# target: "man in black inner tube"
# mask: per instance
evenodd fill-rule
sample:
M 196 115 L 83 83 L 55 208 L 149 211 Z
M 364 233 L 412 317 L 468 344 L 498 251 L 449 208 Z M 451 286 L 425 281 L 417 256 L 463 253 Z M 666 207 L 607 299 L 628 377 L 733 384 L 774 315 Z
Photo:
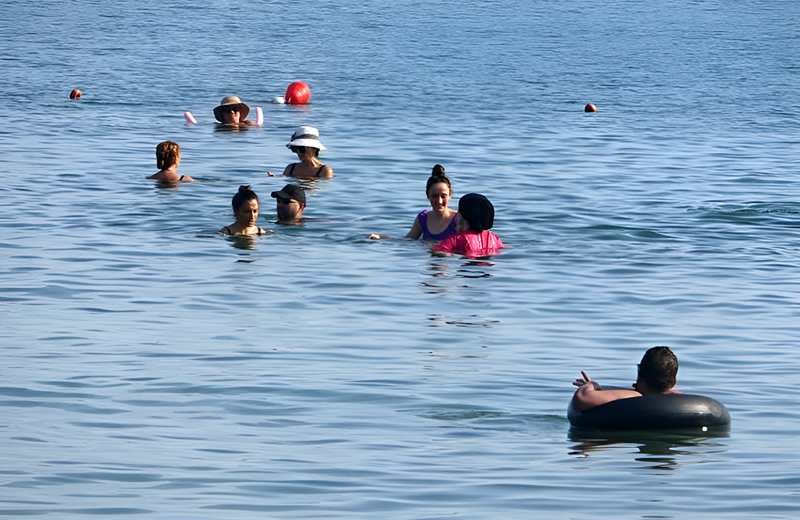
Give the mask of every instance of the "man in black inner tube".
M 681 393 L 675 389 L 678 366 L 678 360 L 674 353 L 666 346 L 657 346 L 651 348 L 646 352 L 638 366 L 638 374 L 637 381 L 633 385 L 633 390 L 614 388 L 604 389 L 596 382 L 591 380 L 584 370 L 581 373 L 583 377 L 575 380 L 572 384 L 579 387 L 572 399 L 572 403 L 575 409 L 581 412 L 585 412 L 595 407 L 615 400 L 654 394 Z

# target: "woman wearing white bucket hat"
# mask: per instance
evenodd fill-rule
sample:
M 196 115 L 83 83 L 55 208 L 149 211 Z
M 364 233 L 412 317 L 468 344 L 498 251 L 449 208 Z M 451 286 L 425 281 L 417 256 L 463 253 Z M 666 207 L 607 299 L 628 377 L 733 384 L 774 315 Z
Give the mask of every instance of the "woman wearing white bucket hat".
M 284 176 L 300 178 L 330 178 L 334 176 L 332 168 L 321 162 L 318 158 L 319 152 L 326 150 L 319 139 L 319 133 L 316 128 L 308 126 L 301 126 L 292 136 L 290 142 L 286 145 L 292 152 L 297 154 L 301 162 L 289 164 L 284 171 Z

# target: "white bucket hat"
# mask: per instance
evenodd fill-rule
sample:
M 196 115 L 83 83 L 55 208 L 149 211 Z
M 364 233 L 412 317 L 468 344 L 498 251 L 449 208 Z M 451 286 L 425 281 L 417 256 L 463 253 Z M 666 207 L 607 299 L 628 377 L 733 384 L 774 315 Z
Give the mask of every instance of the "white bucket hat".
M 290 141 L 287 145 L 287 148 L 296 147 L 307 147 L 319 149 L 321 151 L 325 151 L 326 149 L 319 139 L 319 133 L 316 128 L 308 126 L 301 126 L 293 134 Z

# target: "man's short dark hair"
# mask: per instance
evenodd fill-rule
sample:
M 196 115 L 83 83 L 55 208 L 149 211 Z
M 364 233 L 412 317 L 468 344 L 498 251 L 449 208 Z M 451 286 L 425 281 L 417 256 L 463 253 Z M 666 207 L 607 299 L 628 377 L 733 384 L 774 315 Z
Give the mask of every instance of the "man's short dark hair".
M 657 346 L 651 348 L 646 352 L 638 366 L 639 373 L 650 388 L 658 392 L 665 392 L 671 388 L 675 383 L 678 369 L 678 360 L 674 353 L 666 346 Z

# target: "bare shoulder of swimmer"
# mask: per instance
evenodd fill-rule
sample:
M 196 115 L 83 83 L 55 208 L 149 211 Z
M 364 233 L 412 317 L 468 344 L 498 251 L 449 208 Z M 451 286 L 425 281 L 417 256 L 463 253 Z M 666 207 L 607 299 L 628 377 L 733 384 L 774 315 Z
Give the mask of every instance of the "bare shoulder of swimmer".
M 334 177 L 334 173 L 331 167 L 325 164 L 320 172 L 319 178 L 330 178 Z

